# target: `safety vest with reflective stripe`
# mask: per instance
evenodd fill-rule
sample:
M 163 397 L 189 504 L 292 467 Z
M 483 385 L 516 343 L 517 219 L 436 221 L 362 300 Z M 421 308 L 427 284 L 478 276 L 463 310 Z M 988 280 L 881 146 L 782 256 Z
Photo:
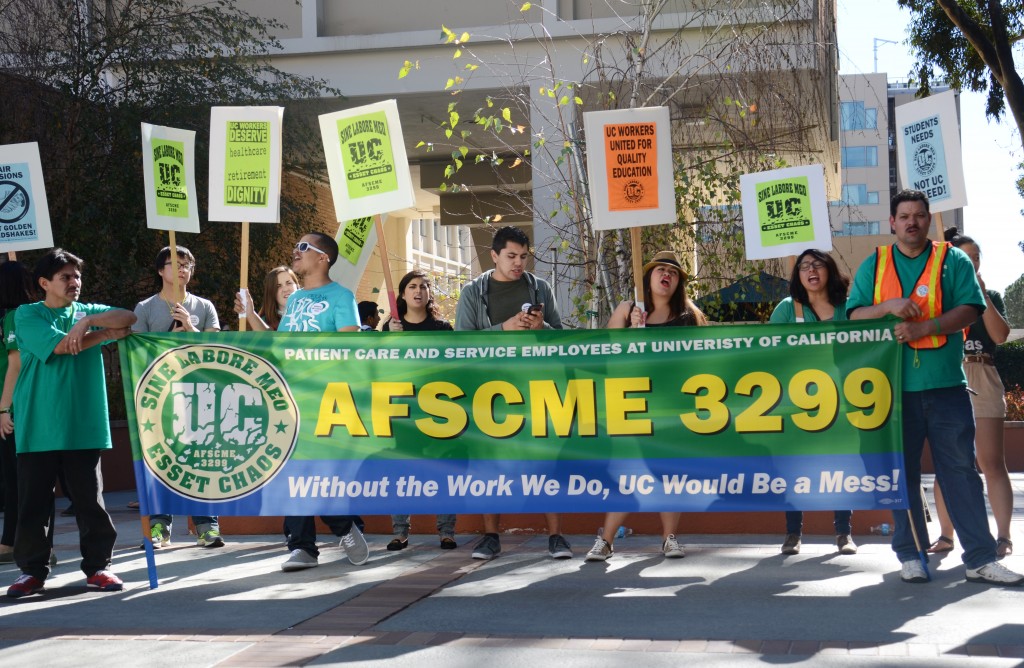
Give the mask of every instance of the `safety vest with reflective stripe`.
M 922 315 L 912 320 L 917 321 L 924 321 L 939 317 L 942 313 L 942 295 L 941 278 L 943 266 L 950 243 L 933 241 L 928 260 L 909 297 L 921 310 Z M 894 262 L 894 246 L 877 247 L 874 289 L 874 305 L 890 299 L 903 298 L 904 292 Z M 947 341 L 946 335 L 928 335 L 908 343 L 914 349 L 932 349 L 942 347 Z

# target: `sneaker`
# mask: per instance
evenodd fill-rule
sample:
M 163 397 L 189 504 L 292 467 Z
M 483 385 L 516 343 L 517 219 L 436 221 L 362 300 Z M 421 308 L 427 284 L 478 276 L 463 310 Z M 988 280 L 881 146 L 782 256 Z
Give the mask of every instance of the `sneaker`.
M 386 549 L 388 551 L 399 551 L 405 549 L 408 545 L 408 538 L 403 536 L 399 536 L 394 538 L 387 544 Z
M 225 543 L 218 530 L 214 529 L 211 529 L 199 534 L 197 541 L 197 547 L 216 548 L 223 547 Z
M 598 536 L 593 547 L 588 552 L 585 557 L 585 561 L 591 562 L 594 561 L 604 561 L 613 555 L 614 551 L 611 544 L 600 536 Z
M 670 534 L 664 542 L 662 549 L 663 553 L 666 558 L 681 558 L 685 557 L 685 549 L 678 543 L 674 534 Z
M 340 546 L 344 549 L 349 560 L 354 565 L 362 565 L 368 560 L 369 552 L 367 541 L 357 526 L 353 524 L 349 532 L 343 536 L 340 542 Z
M 1010 586 L 1018 586 L 1024 583 L 1024 575 L 1019 574 L 1010 570 L 998 562 L 994 561 L 975 569 L 966 569 L 966 579 L 971 582 Z
M 490 535 L 484 535 L 474 548 L 472 554 L 472 559 L 485 560 L 490 560 L 497 556 L 501 553 L 500 541 L 497 537 Z
M 901 570 L 900 577 L 903 582 L 912 583 L 923 583 L 928 581 L 928 575 L 924 567 L 918 559 L 906 561 L 901 563 Z
M 13 598 L 19 598 L 44 591 L 44 585 L 43 581 L 31 575 L 23 574 L 7 589 L 7 596 Z
M 787 535 L 781 548 L 781 553 L 787 555 L 794 555 L 799 554 L 801 547 L 801 535 L 792 533 Z
M 852 555 L 857 553 L 858 548 L 852 538 L 849 534 L 841 534 L 836 536 L 836 542 L 839 553 L 843 555 Z
M 119 591 L 123 590 L 123 581 L 109 570 L 99 570 L 87 579 L 87 588 L 101 591 Z
M 167 526 L 160 522 L 156 522 L 151 525 L 151 539 L 154 549 L 157 549 L 171 545 L 170 532 Z
M 282 571 L 289 572 L 313 568 L 318 566 L 318 558 L 301 549 L 294 549 L 286 560 L 280 567 Z
M 51 550 L 49 560 L 49 564 L 51 568 L 52 568 L 58 565 L 58 558 L 54 550 Z
M 457 548 L 457 543 L 454 537 L 448 536 L 442 536 L 440 539 L 440 549 L 445 550 L 453 550 Z
M 549 536 L 549 553 L 552 558 L 559 559 L 569 559 L 573 557 L 573 553 L 571 547 L 564 537 L 559 534 Z

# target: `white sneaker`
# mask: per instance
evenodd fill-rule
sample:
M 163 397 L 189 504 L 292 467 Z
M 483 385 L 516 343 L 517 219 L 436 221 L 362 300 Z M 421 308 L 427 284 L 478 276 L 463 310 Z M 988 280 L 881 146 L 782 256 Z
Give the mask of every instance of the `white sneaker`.
M 685 549 L 678 543 L 674 534 L 670 534 L 665 541 L 663 545 L 663 553 L 666 558 L 681 558 L 685 557 Z
M 966 569 L 966 579 L 971 582 L 1010 586 L 1018 586 L 1024 583 L 1024 575 L 1019 574 L 1010 570 L 997 561 L 993 561 L 976 569 Z
M 286 561 L 283 562 L 280 567 L 282 571 L 289 572 L 313 568 L 318 566 L 318 558 L 301 549 L 295 549 L 290 554 Z
M 585 557 L 585 561 L 606 561 L 614 552 L 612 546 L 600 536 L 598 536 L 594 545 L 586 555 Z
M 912 583 L 923 583 L 929 580 L 928 574 L 920 561 L 915 559 L 915 560 L 906 561 L 901 563 L 901 572 L 900 577 L 903 582 Z
M 369 552 L 367 541 L 357 526 L 353 523 L 349 532 L 343 536 L 340 542 L 340 546 L 345 550 L 347 558 L 354 565 L 362 565 L 368 560 Z

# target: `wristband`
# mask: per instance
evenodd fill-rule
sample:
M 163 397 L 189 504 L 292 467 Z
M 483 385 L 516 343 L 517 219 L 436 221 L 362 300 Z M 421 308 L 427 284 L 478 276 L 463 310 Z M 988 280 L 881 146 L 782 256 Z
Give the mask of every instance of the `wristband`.
M 941 328 L 939 323 L 938 318 L 933 318 L 932 320 L 935 326 L 935 335 L 940 335 L 941 333 Z

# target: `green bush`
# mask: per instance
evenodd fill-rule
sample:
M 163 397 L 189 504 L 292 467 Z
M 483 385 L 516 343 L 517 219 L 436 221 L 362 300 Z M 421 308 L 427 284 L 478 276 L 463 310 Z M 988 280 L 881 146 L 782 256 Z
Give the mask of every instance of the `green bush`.
M 994 358 L 996 366 L 1005 387 L 1024 386 L 1024 339 L 997 347 Z

